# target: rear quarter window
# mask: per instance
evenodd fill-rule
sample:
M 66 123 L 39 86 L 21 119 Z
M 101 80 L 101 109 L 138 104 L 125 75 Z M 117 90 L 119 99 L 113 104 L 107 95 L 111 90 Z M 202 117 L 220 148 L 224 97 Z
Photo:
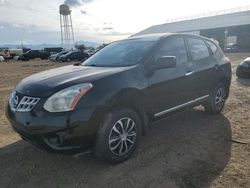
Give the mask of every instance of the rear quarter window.
M 203 59 L 209 56 L 209 52 L 208 48 L 206 44 L 203 40 L 194 38 L 189 38 L 187 39 L 189 47 L 193 60 L 198 60 Z
M 210 41 L 206 41 L 210 48 L 213 54 L 215 54 L 218 49 L 218 48 L 214 43 Z

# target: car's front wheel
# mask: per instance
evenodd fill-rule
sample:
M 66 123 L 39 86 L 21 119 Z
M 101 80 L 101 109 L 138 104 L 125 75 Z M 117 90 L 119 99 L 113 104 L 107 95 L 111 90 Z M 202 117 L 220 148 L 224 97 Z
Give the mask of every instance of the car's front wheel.
M 214 90 L 210 95 L 210 98 L 208 102 L 204 105 L 205 109 L 205 111 L 211 114 L 216 114 L 220 113 L 223 109 L 226 101 L 226 89 L 225 84 L 221 83 L 219 83 Z
M 141 136 L 142 131 L 141 127 L 141 123 L 139 118 L 137 114 L 132 110 L 127 108 L 117 109 L 113 110 L 105 115 L 103 121 L 99 130 L 97 134 L 96 142 L 94 150 L 94 153 L 97 158 L 101 160 L 105 160 L 111 163 L 119 163 L 129 158 L 135 150 L 137 146 Z

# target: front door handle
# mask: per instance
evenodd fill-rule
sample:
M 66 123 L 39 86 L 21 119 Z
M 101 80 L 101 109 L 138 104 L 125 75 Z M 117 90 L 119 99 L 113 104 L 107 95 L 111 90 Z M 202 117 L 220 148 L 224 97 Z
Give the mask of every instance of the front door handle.
M 189 76 L 193 74 L 195 72 L 193 71 L 188 71 L 185 75 L 185 76 Z

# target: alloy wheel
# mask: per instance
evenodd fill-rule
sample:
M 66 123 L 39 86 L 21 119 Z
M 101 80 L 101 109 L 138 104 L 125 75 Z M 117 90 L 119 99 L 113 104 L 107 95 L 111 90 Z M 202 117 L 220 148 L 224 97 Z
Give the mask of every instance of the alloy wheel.
M 122 156 L 126 154 L 131 150 L 135 143 L 137 134 L 136 124 L 135 123 L 131 118 L 126 117 L 117 121 L 113 126 L 110 132 L 109 137 L 109 148 L 112 153 L 118 156 Z
M 225 93 L 225 89 L 221 87 L 221 88 L 218 89 L 216 93 L 215 100 L 215 105 L 218 110 L 221 110 L 223 108 L 225 101 L 225 95 L 226 97 Z

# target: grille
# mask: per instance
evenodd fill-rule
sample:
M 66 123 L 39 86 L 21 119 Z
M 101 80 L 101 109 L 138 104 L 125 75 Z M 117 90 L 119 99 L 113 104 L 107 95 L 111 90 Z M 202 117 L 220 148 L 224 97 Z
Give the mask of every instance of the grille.
M 28 112 L 32 110 L 38 102 L 39 100 L 39 98 L 25 96 L 21 96 L 19 95 L 14 91 L 13 91 L 10 97 L 9 102 L 11 109 L 14 111 Z M 21 99 L 20 103 L 19 100 L 19 99 Z
M 39 100 L 39 98 L 30 97 L 24 96 L 18 105 L 16 109 L 18 111 L 27 112 L 32 110 Z

